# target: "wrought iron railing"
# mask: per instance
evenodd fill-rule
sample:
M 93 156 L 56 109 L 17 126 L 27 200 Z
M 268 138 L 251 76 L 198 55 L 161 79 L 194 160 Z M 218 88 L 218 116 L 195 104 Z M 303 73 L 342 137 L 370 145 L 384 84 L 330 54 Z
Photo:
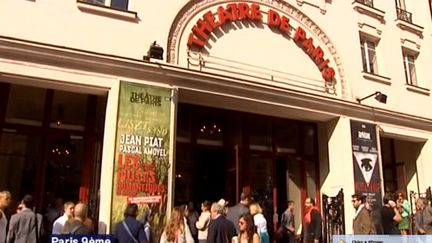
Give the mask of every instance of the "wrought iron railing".
M 397 19 L 402 20 L 409 23 L 412 23 L 412 13 L 405 10 L 401 8 L 396 8 L 397 12 Z
M 357 0 L 355 1 L 362 4 L 373 8 L 374 6 L 373 0 Z
M 323 209 L 324 237 L 324 242 L 331 243 L 333 235 L 345 235 L 345 228 L 344 205 L 344 196 L 343 189 L 340 190 L 336 196 L 330 197 L 324 194 L 322 195 Z

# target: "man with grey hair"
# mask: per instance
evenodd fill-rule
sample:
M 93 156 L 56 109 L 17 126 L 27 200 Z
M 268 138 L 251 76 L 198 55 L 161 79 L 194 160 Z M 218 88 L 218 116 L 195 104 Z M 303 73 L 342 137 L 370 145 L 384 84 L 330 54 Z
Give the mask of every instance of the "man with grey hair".
M 414 234 L 432 234 L 432 208 L 428 203 L 427 199 L 421 197 L 416 200 L 416 212 L 414 216 Z
M 239 232 L 239 228 L 238 221 L 241 215 L 249 212 L 249 205 L 251 201 L 250 195 L 248 193 L 242 192 L 240 196 L 240 202 L 236 205 L 232 207 L 229 207 L 227 211 L 227 219 L 231 221 L 234 225 L 236 229 L 237 235 Z
M 230 221 L 225 218 L 224 213 L 224 207 L 217 203 L 213 203 L 210 212 L 211 216 L 211 220 L 209 224 L 208 229 L 207 243 L 231 243 L 231 239 L 236 235 L 236 230 L 234 224 Z

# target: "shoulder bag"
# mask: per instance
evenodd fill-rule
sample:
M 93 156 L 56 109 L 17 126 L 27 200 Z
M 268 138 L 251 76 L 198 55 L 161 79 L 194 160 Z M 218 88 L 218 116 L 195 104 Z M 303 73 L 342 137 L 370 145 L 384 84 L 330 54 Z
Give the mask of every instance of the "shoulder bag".
M 122 223 L 124 227 L 129 235 L 133 240 L 135 243 L 139 243 L 136 239 L 132 234 L 130 230 L 125 221 L 122 221 Z

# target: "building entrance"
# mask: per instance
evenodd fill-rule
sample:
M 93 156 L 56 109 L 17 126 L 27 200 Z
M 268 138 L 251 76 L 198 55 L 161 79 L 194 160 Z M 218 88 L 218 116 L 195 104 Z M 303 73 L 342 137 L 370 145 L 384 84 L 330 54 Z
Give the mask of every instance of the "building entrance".
M 198 207 L 203 200 L 218 201 L 221 197 L 229 201 L 229 206 L 235 205 L 239 200 L 239 196 L 242 191 L 250 192 L 254 199 L 260 203 L 264 210 L 270 230 L 272 230 L 274 213 L 280 215 L 286 208 L 287 200 L 293 200 L 296 205 L 296 222 L 300 225 L 302 212 L 302 203 L 306 197 L 315 198 L 319 203 L 318 166 L 317 129 L 314 123 L 304 122 L 240 112 L 180 103 L 178 107 L 176 146 L 175 173 L 176 178 L 174 199 L 176 205 L 192 202 Z
M 194 186 L 194 196 L 193 201 L 197 202 L 201 202 L 205 200 L 216 201 L 220 199 L 225 197 L 229 189 L 226 184 L 227 173 L 226 162 L 229 158 L 227 153 L 224 149 L 216 148 L 210 148 L 202 147 L 197 150 L 195 154 L 194 165 L 195 170 L 194 173 L 194 181 L 196 182 Z

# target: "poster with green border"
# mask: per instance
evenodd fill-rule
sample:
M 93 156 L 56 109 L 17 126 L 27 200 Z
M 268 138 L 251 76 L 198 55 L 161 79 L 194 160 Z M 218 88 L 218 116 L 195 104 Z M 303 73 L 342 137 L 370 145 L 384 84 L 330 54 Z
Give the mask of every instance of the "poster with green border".
M 138 220 L 145 215 L 151 213 L 150 222 L 154 239 L 158 241 L 166 219 L 169 169 L 170 165 L 170 132 L 172 89 L 128 82 L 121 82 L 120 87 L 115 151 L 111 222 L 111 231 L 114 232 L 117 223 L 124 219 L 124 211 L 128 203 L 136 203 L 139 207 Z

